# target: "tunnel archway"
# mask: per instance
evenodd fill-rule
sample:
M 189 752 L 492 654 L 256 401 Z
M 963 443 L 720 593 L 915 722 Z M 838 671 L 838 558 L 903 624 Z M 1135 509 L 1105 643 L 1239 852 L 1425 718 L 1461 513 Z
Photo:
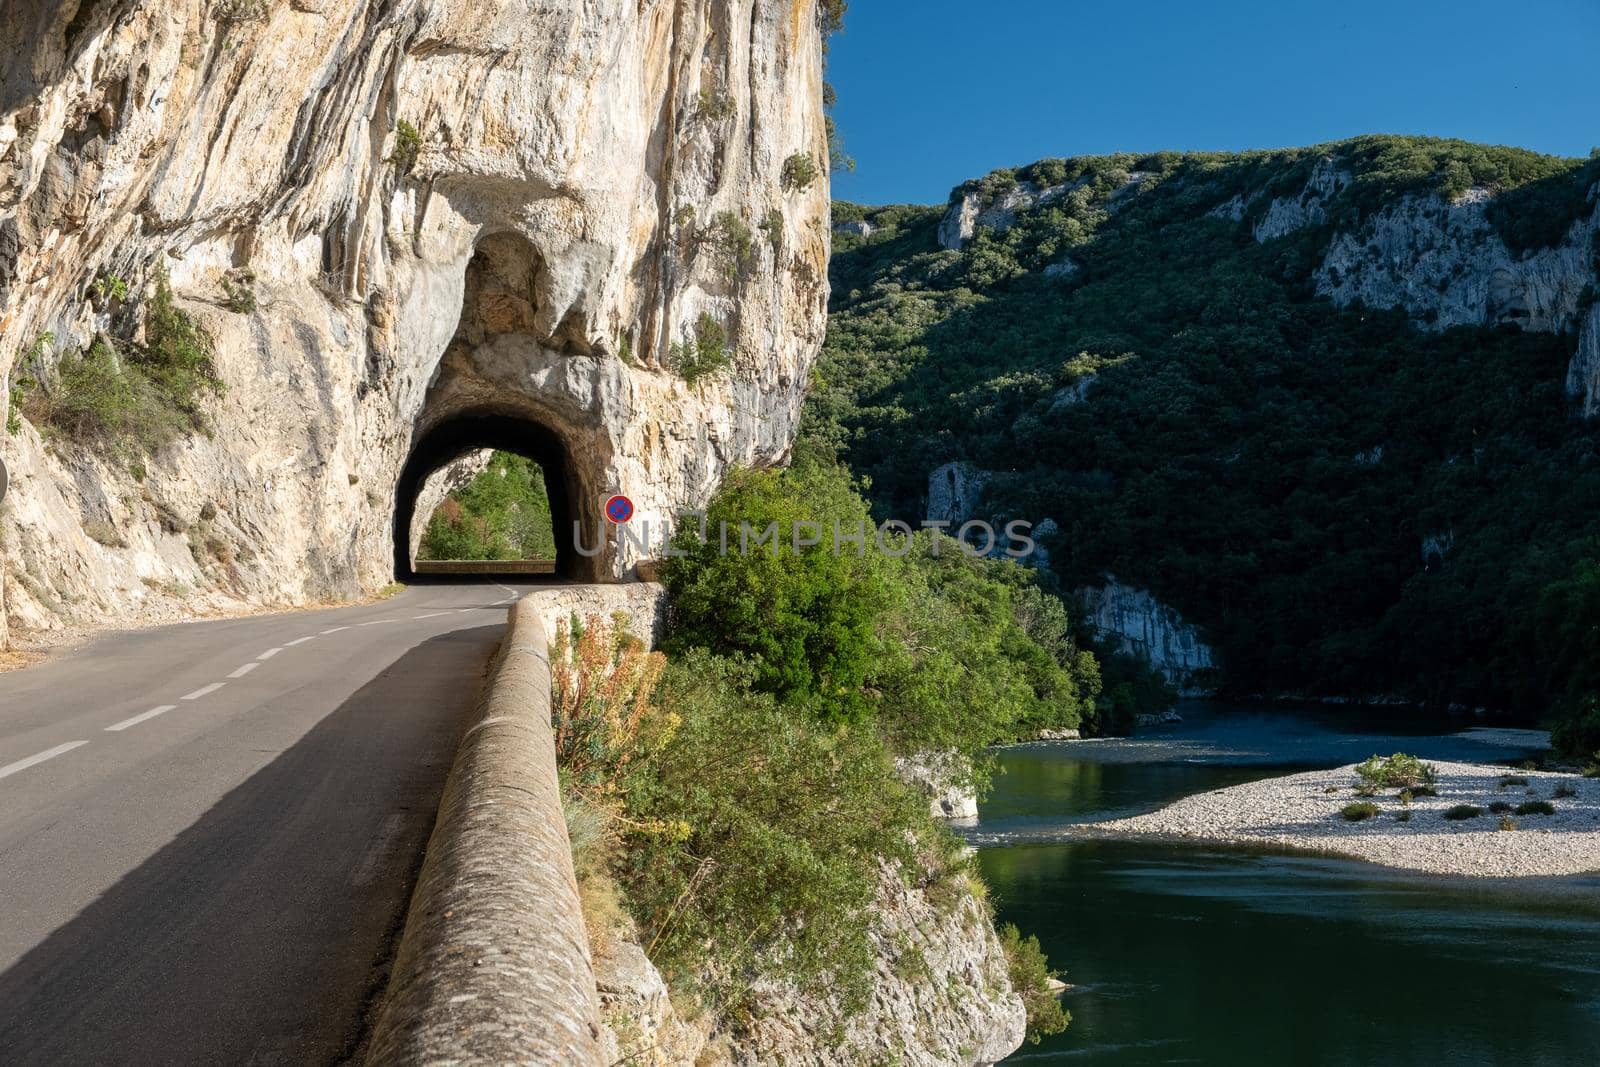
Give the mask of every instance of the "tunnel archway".
M 553 430 L 528 418 L 488 412 L 469 412 L 452 416 L 424 433 L 414 444 L 396 486 L 393 532 L 394 544 L 394 573 L 397 581 L 412 581 L 418 577 L 413 555 L 412 530 L 419 495 L 428 476 L 449 462 L 482 448 L 510 452 L 530 459 L 543 470 L 556 549 L 555 578 L 562 580 L 585 580 L 592 569 L 591 561 L 578 553 L 574 538 L 574 521 L 580 510 L 575 504 L 580 487 L 565 442 Z

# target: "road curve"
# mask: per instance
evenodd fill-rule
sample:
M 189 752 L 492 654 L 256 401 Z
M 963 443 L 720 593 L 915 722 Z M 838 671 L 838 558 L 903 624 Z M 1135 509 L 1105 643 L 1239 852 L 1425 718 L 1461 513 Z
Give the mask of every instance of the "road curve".
M 414 586 L 386 601 L 362 606 L 171 626 L 108 636 L 40 666 L 0 677 L 0 1063 L 316 1064 L 340 1061 L 355 1049 L 368 1003 L 381 984 L 452 757 L 511 601 L 530 587 L 477 583 Z

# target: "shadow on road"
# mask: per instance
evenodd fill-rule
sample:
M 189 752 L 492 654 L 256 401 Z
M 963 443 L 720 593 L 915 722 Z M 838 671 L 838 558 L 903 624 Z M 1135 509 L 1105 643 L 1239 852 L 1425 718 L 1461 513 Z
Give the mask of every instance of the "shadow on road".
M 313 1064 L 340 1061 L 360 1042 L 368 1003 L 383 981 L 448 770 L 502 626 L 494 625 L 453 632 L 424 642 L 406 653 L 168 844 L 0 976 L 0 1063 Z

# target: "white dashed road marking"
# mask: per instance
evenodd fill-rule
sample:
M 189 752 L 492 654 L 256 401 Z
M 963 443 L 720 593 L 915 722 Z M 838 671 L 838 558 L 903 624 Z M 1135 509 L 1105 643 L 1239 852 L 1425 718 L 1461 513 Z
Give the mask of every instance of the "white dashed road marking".
M 176 705 L 163 705 L 104 728 L 108 732 L 119 732 L 128 728 L 159 716 L 175 709 Z
M 389 816 L 368 851 L 358 864 L 352 876 L 353 883 L 359 886 L 370 880 L 378 863 L 392 847 L 404 824 L 404 816 L 396 814 Z M 66 743 L 0 767 L 0 780 L 88 744 L 85 739 Z M 228 675 L 229 680 L 242 678 L 286 649 L 314 640 L 317 635 L 307 635 L 263 651 L 255 660 L 241 665 Z M 108 732 L 120 732 L 175 710 L 178 705 L 162 705 L 103 728 Z M 214 682 L 181 697 L 182 702 L 198 700 L 225 687 L 226 682 Z M 357 624 L 337 626 L 321 631 L 321 635 L 331 635 L 358 626 L 373 626 L 397 622 L 397 619 L 380 619 Z M 484 609 L 479 606 L 420 614 L 413 617 L 419 620 Z M 515 600 L 520 594 L 502 584 L 501 589 L 512 595 L 492 606 L 497 607 Z
M 10 764 L 0 767 L 0 779 L 4 778 L 73 750 L 89 743 L 86 741 L 76 741 L 63 744 Z

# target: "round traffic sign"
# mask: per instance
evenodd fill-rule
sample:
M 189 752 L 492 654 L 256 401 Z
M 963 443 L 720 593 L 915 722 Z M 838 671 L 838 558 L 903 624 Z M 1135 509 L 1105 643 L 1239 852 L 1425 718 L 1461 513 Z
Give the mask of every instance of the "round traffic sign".
M 622 524 L 630 520 L 634 512 L 634 506 L 629 498 L 620 494 L 609 497 L 604 506 L 604 510 L 608 519 L 615 524 Z

